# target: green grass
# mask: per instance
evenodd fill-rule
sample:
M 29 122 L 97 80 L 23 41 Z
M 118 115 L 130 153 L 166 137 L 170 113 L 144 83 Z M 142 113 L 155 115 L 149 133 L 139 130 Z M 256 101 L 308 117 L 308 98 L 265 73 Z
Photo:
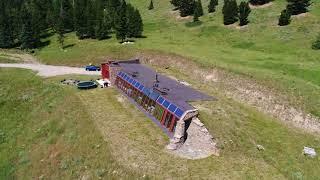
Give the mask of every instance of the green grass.
M 200 178 L 209 179 L 313 179 L 319 178 L 320 158 L 308 158 L 302 154 L 303 146 L 310 146 L 320 152 L 320 141 L 319 137 L 301 132 L 297 129 L 291 128 L 258 112 L 252 108 L 233 101 L 209 85 L 205 85 L 174 69 L 162 71 L 169 75 L 173 75 L 180 79 L 188 80 L 194 87 L 218 98 L 219 101 L 193 103 L 200 111 L 200 118 L 218 142 L 221 153 L 219 157 L 211 157 L 199 160 L 186 160 L 172 155 L 165 150 L 165 146 L 169 141 L 165 134 L 150 120 L 115 89 L 97 89 L 86 91 L 81 91 L 71 86 L 60 85 L 59 81 L 67 77 L 63 76 L 43 80 L 30 71 L 7 69 L 0 69 L 1 92 L 0 97 L 0 120 L 2 125 L 0 129 L 0 179 L 16 178 L 28 179 L 42 177 L 52 179 L 58 178 L 69 179 L 81 178 L 86 175 L 95 179 L 101 176 L 105 178 L 113 178 L 136 179 L 140 178 L 165 179 L 171 178 L 190 179 Z M 256 149 L 257 144 L 263 145 L 266 150 L 261 152 Z M 89 79 L 85 76 L 73 76 L 70 78 Z
M 254 9 L 249 17 L 250 23 L 248 27 L 240 30 L 233 27 L 225 27 L 222 23 L 222 15 L 221 11 L 223 2 L 219 1 L 216 13 L 200 17 L 202 23 L 196 25 L 187 20 L 177 20 L 177 13 L 172 13 L 169 0 L 155 2 L 155 10 L 147 10 L 148 0 L 130 0 L 130 2 L 141 11 L 145 26 L 144 34 L 147 38 L 138 39 L 134 45 L 121 45 L 113 38 L 105 41 L 89 40 L 78 40 L 73 33 L 67 36 L 66 45 L 73 45 L 64 52 L 60 50 L 56 36 L 49 38 L 50 44 L 35 53 L 44 63 L 53 64 L 82 65 L 90 63 L 99 63 L 109 58 L 125 59 L 139 56 L 141 52 L 156 51 L 163 54 L 172 53 L 181 55 L 200 64 L 205 68 L 216 67 L 235 73 L 252 77 L 258 81 L 283 93 L 290 94 L 291 103 L 302 108 L 307 112 L 320 116 L 320 75 L 319 71 L 320 67 L 320 51 L 312 50 L 311 45 L 320 31 L 320 5 L 319 1 L 314 1 L 309 14 L 305 17 L 294 18 L 289 26 L 283 27 L 277 27 L 278 17 L 281 11 L 286 5 L 286 0 L 275 0 L 271 6 L 263 9 Z M 207 7 L 208 1 L 203 0 L 203 6 Z
M 121 178 L 139 178 L 138 174 L 128 170 L 119 165 L 112 156 L 107 143 L 93 124 L 89 113 L 84 107 L 81 101 L 76 94 L 77 89 L 57 84 L 58 80 L 43 80 L 30 71 L 6 69 L 0 69 L 0 148 L 0 179 L 37 179 L 41 177 L 45 179 L 78 179 L 85 176 L 95 179 L 100 177 Z

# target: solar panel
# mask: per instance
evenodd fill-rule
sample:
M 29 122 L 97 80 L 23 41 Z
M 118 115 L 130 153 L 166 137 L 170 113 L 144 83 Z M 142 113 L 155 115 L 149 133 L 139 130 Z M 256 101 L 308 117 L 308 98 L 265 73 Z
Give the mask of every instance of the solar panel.
M 143 90 L 143 93 L 147 96 L 149 96 L 150 92 L 150 90 L 149 89 L 145 87 Z
M 135 86 L 137 89 L 140 85 L 140 83 L 138 82 L 136 82 Z
M 133 81 L 133 79 L 130 78 L 129 81 L 130 85 Z
M 122 72 L 120 72 L 119 71 L 118 76 L 121 76 L 122 74 Z
M 132 81 L 134 82 L 130 83 L 134 86 L 135 85 L 137 81 L 135 80 Z
M 179 108 L 177 108 L 174 114 L 179 118 L 181 118 L 184 112 Z
M 164 100 L 165 99 L 160 96 L 157 101 L 159 104 L 162 104 Z
M 129 81 L 130 77 L 128 76 L 126 76 L 125 80 L 128 81 Z
M 122 77 L 124 77 L 126 74 L 122 72 L 120 73 L 122 73 L 121 76 Z
M 139 90 L 142 91 L 144 87 L 143 85 L 140 85 Z
M 166 100 L 165 100 L 162 105 L 166 108 L 168 108 L 170 104 L 170 102 Z
M 155 92 L 151 92 L 149 96 L 152 100 L 156 101 L 157 99 L 157 98 L 161 95 Z
M 177 106 L 173 104 L 171 104 L 168 109 L 169 111 L 173 113 L 173 111 L 174 113 L 177 108 Z

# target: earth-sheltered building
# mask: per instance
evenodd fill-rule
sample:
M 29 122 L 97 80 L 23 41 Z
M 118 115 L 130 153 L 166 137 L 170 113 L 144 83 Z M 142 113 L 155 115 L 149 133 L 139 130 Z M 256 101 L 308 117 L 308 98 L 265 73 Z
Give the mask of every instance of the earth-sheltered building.
M 139 60 L 131 60 L 127 61 L 110 61 L 101 65 L 102 78 L 109 79 L 112 84 L 133 100 L 150 115 L 159 121 L 163 129 L 167 130 L 169 136 L 176 135 L 177 123 L 182 122 L 184 126 L 188 126 L 193 118 L 198 115 L 198 110 L 187 102 L 205 100 L 213 100 L 213 98 L 189 87 L 177 81 L 163 75 L 161 75 L 144 65 L 140 64 Z M 184 132 L 188 127 L 183 127 Z

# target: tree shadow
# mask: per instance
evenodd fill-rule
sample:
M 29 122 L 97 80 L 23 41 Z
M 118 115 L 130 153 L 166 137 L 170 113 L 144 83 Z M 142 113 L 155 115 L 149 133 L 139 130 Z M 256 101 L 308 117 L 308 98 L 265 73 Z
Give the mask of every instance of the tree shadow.
M 192 28 L 190 27 L 195 27 L 199 26 L 203 24 L 201 21 L 196 21 L 198 22 L 186 22 L 185 25 L 187 27 Z
M 63 46 L 63 49 L 67 49 L 75 46 L 74 42 L 73 44 L 70 44 Z
M 37 46 L 38 49 L 41 49 L 49 45 L 51 42 L 50 40 L 46 40 L 48 41 L 43 41 L 39 42 L 39 44 Z

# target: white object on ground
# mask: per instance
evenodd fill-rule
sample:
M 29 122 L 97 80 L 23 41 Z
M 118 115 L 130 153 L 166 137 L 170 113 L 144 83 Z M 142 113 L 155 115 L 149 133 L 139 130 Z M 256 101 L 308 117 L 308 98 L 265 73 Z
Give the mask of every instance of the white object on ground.
M 261 145 L 257 145 L 257 149 L 260 151 L 264 151 L 266 149 Z
M 47 77 L 62 75 L 71 74 L 91 75 L 100 75 L 100 72 L 94 71 L 85 71 L 85 69 L 83 68 L 72 67 L 62 66 L 45 65 L 41 64 L 16 64 L 10 63 L 12 64 L 6 63 L 8 64 L 1 64 L 0 62 L 0 67 L 9 68 L 18 68 L 29 69 L 38 72 L 37 74 L 40 76 Z
M 314 158 L 316 155 L 315 149 L 308 147 L 304 147 L 303 151 L 304 155 L 310 156 L 310 157 Z
M 103 88 L 109 87 L 111 83 L 108 79 L 99 79 L 95 81 Z

